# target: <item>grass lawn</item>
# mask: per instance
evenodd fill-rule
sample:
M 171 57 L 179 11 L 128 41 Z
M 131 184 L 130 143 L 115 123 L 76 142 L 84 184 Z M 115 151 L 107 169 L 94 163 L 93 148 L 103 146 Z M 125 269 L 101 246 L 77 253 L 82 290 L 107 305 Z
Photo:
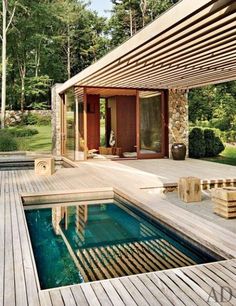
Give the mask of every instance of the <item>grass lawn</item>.
M 51 136 L 51 126 L 26 126 L 28 127 L 37 129 L 39 133 L 35 135 L 27 137 L 18 137 L 17 139 L 19 143 L 20 149 L 20 150 L 25 151 L 42 151 L 51 152 L 52 143 Z
M 218 157 L 212 158 L 204 158 L 204 160 L 206 160 L 219 163 L 227 164 L 236 166 L 236 146 L 227 145 L 225 149 Z

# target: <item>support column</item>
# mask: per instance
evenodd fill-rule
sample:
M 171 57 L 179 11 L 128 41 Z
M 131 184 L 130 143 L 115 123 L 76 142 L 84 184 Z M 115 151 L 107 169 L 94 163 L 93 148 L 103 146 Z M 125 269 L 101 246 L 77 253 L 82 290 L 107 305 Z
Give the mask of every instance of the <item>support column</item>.
M 188 137 L 189 133 L 188 118 L 188 91 L 186 90 L 182 90 L 170 89 L 169 92 L 169 156 L 172 157 L 171 151 L 171 147 L 173 143 L 183 143 L 186 145 L 187 149 L 187 157 L 188 155 Z
M 51 98 L 52 118 L 51 122 L 52 126 L 52 154 L 56 156 L 60 156 L 61 154 L 61 98 L 59 94 L 58 93 L 59 87 L 62 85 L 58 83 L 51 88 Z

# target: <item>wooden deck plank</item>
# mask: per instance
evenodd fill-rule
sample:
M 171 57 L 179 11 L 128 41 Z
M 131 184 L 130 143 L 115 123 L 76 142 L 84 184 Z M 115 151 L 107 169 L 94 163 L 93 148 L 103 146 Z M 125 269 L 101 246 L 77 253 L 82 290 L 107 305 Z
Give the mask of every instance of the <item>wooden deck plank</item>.
M 210 294 L 206 292 L 199 286 L 198 282 L 198 278 L 197 281 L 197 282 L 192 281 L 187 275 L 185 275 L 183 271 L 180 270 L 182 269 L 176 269 L 172 272 L 174 273 L 181 279 L 183 280 L 186 285 L 185 288 L 188 286 L 191 287 L 192 291 L 191 295 L 193 299 L 197 301 L 197 304 L 204 305 L 215 304 L 219 304 L 208 295 Z
M 154 306 L 161 305 L 161 303 L 159 303 L 159 301 L 152 293 L 144 284 L 139 278 L 138 276 L 133 276 L 129 277 L 130 282 L 135 286 L 145 299 L 148 303 L 149 305 Z
M 134 300 L 137 304 L 138 305 L 147 306 L 148 304 L 146 300 L 142 294 L 139 291 L 133 284 L 130 280 L 131 279 L 124 277 L 126 278 L 121 278 L 120 281 L 126 289 L 130 294 Z
M 77 304 L 72 293 L 70 288 L 68 287 L 64 287 L 66 288 L 61 288 L 60 290 L 65 306 L 76 306 Z
M 110 280 L 111 283 L 121 298 L 125 305 L 135 306 L 138 305 L 132 297 L 130 293 L 128 292 L 126 288 L 120 281 L 121 280 L 117 278 L 115 279 Z
M 40 291 L 39 293 L 40 305 L 43 306 L 53 306 L 52 303 L 49 291 Z
M 146 277 L 148 276 L 144 274 L 142 274 L 137 277 L 143 282 L 143 283 L 146 287 L 147 288 L 149 289 L 153 296 L 155 296 L 157 300 L 158 300 L 161 305 L 170 306 L 174 305 L 173 304 L 157 286 L 152 282 L 150 278 Z
M 53 306 L 65 306 L 63 299 L 61 295 L 61 294 L 60 290 L 51 290 L 50 293 L 50 298 Z
M 14 273 L 14 269 L 13 246 L 12 228 L 11 213 L 11 208 L 10 189 L 9 172 L 7 172 L 7 176 L 5 180 L 5 184 L 4 191 L 5 195 L 4 200 L 6 204 L 5 207 L 5 223 L 6 221 L 5 230 L 5 260 L 4 269 L 5 267 L 4 274 L 4 305 L 8 306 L 9 305 L 15 305 L 16 301 L 15 300 L 15 293 L 13 296 L 12 292 L 15 292 L 16 288 L 15 289 Z
M 226 286 L 225 285 L 227 286 L 227 282 L 226 284 L 222 279 L 211 279 L 212 273 L 210 277 L 208 274 L 208 270 L 206 269 L 199 269 L 203 267 L 191 267 L 190 270 L 199 278 L 208 283 L 211 287 L 212 288 L 214 288 L 214 291 L 221 295 L 222 286 Z M 229 292 L 225 292 L 225 298 L 231 298 L 232 302 L 233 303 L 236 303 L 236 300 L 234 296 L 230 297 L 231 296 L 227 293 Z M 223 282 L 223 285 L 222 284 Z
M 98 298 L 97 297 L 92 288 L 90 284 L 89 283 L 85 283 L 85 284 L 82 285 L 84 286 L 81 286 L 83 292 L 89 305 L 92 306 L 99 306 L 101 305 Z
M 213 305 L 219 306 L 217 305 L 221 305 L 215 301 L 211 296 L 210 298 L 210 294 L 212 290 L 212 287 L 207 283 L 209 282 L 205 281 L 199 277 L 189 269 L 183 269 L 182 272 L 186 275 L 194 282 L 200 287 L 202 288 L 205 293 L 206 291 L 207 296 L 206 301 L 210 300 L 208 301 L 211 303 L 212 301 Z M 220 301 L 220 295 L 216 290 L 215 293 L 217 301 Z
M 169 287 L 169 289 L 173 291 L 176 296 L 181 300 L 183 304 L 194 305 L 196 305 L 196 303 L 184 292 L 182 290 L 167 274 L 161 272 L 159 273 L 156 272 L 155 275 L 163 282 Z
M 78 306 L 79 305 L 87 306 L 89 305 L 87 301 L 81 288 L 81 286 L 73 286 L 72 285 L 71 290 L 74 296 L 75 300 Z
M 36 274 L 35 268 L 33 264 L 33 254 L 31 251 L 30 244 L 30 240 L 27 227 L 23 209 L 19 196 L 15 198 L 15 199 L 17 211 L 19 228 L 20 238 L 22 248 L 22 257 L 24 265 L 24 271 L 26 284 L 26 288 L 28 301 L 28 305 L 37 306 L 39 305 L 39 300 L 37 283 Z M 15 185 L 16 184 L 16 180 L 17 178 L 13 173 Z
M 208 269 L 209 270 L 215 274 L 220 277 L 226 282 L 227 282 L 230 287 L 235 288 L 236 288 L 236 275 L 230 274 L 230 276 L 229 277 L 227 272 L 226 274 L 226 269 L 221 265 L 215 264 L 217 265 L 210 265 L 207 267 Z
M 180 298 L 176 295 L 174 293 L 158 276 L 154 273 L 150 273 L 146 275 L 161 291 L 172 303 L 174 305 L 180 306 L 184 306 L 185 305 Z
M 207 304 L 204 299 L 201 298 L 201 295 L 198 295 L 192 287 L 191 285 L 192 283 L 190 282 L 186 284 L 185 280 L 187 279 L 184 277 L 180 277 L 181 273 L 178 273 L 179 270 L 177 269 L 173 271 L 166 271 L 165 273 L 176 285 L 180 287 L 180 288 L 185 294 L 189 296 L 189 298 L 193 300 L 196 305 L 200 305 L 207 306 Z
M 5 251 L 5 211 L 4 192 L 5 172 L 1 172 L 0 170 L 0 188 L 1 192 L 0 197 L 0 306 L 3 306 L 4 300 L 4 275 L 5 257 L 4 255 Z
M 112 306 L 112 303 L 110 299 L 100 282 L 95 282 L 91 284 L 91 286 L 96 295 L 98 299 L 101 304 L 101 305 L 108 306 Z
M 126 305 L 124 303 L 115 289 L 112 285 L 110 281 L 111 280 L 105 280 L 101 282 L 101 284 L 104 289 L 112 302 L 113 305 L 116 306 L 122 306 Z
M 20 306 L 24 306 L 27 305 L 27 295 L 25 283 L 25 278 L 23 266 L 23 262 L 21 246 L 20 241 L 20 231 L 19 231 L 17 215 L 16 208 L 16 203 L 15 198 L 17 195 L 15 192 L 15 187 L 13 181 L 13 172 L 12 170 L 9 174 L 11 180 L 10 189 L 10 199 L 9 204 L 11 207 L 11 213 L 12 221 L 11 219 L 12 227 L 12 234 L 13 248 L 14 268 L 15 286 L 16 300 L 16 304 Z

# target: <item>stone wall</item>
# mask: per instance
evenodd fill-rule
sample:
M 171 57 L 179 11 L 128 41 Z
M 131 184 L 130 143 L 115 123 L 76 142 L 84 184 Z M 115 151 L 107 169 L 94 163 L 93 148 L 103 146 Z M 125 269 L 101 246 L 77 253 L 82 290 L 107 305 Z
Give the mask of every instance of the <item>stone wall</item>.
M 51 116 L 52 113 L 51 110 L 25 110 L 24 112 L 20 111 L 10 110 L 6 110 L 5 117 L 5 122 L 6 126 L 11 125 L 17 124 L 21 122 L 23 115 L 34 114 L 36 114 L 44 116 Z M 1 111 L 0 114 L 1 116 Z
M 61 99 L 58 93 L 58 90 L 61 85 L 62 84 L 56 84 L 52 87 L 51 91 L 51 95 L 52 115 L 52 151 L 53 155 L 58 156 L 62 155 L 61 154 Z
M 171 148 L 172 144 L 177 142 L 186 144 L 187 149 L 187 157 L 188 155 L 188 137 L 189 133 L 188 120 L 188 95 L 186 90 L 177 90 L 171 89 L 173 90 L 169 90 L 169 156 L 172 157 L 171 150 Z

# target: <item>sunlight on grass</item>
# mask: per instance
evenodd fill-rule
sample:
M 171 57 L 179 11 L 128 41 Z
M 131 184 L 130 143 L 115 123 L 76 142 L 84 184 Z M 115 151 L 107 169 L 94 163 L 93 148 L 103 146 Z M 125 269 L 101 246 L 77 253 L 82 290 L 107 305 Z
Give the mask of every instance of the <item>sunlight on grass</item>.
M 35 135 L 29 137 L 25 137 L 17 138 L 20 148 L 20 150 L 25 151 L 40 151 L 51 152 L 52 145 L 51 134 L 51 126 L 29 126 L 29 127 L 37 129 L 39 133 Z
M 212 158 L 204 158 L 204 160 L 208 160 L 208 161 L 220 163 L 225 164 L 232 165 L 236 166 L 236 146 L 227 145 L 225 149 L 218 157 Z

